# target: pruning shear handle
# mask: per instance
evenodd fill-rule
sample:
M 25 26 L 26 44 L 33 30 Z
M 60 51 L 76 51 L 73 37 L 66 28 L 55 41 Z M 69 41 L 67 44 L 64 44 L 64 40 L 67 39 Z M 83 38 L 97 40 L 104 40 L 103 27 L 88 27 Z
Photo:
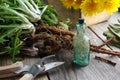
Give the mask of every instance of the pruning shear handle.
M 21 62 L 16 62 L 16 63 L 9 65 L 0 67 L 0 78 L 7 78 L 8 77 L 15 76 L 18 75 L 14 73 L 15 71 L 21 69 L 23 67 L 23 63 Z

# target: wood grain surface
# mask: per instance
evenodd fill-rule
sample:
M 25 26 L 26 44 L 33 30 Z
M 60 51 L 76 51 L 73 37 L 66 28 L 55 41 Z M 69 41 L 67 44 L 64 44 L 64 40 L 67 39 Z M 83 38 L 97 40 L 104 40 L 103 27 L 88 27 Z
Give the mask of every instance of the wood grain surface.
M 89 65 L 85 67 L 81 67 L 74 64 L 73 63 L 73 51 L 68 51 L 63 49 L 56 53 L 56 59 L 54 60 L 63 61 L 65 62 L 65 64 L 48 72 L 41 75 L 39 75 L 33 80 L 120 80 L 120 58 L 115 56 L 108 55 L 94 52 L 91 51 L 90 56 L 90 61 Z M 86 28 L 86 32 L 90 39 L 90 42 L 96 45 L 100 45 L 101 44 L 106 40 L 105 36 L 103 36 L 103 32 L 106 31 L 109 23 L 116 23 L 118 18 L 120 18 L 120 13 L 117 12 L 112 15 L 111 16 L 108 21 L 107 21 L 90 26 Z M 80 17 L 80 13 L 71 9 L 71 10 L 66 9 L 60 2 L 60 0 L 54 1 L 56 0 L 45 0 L 47 4 L 48 3 L 51 4 L 57 9 L 58 13 L 62 18 L 64 20 L 68 18 L 70 18 L 72 20 L 73 24 L 74 25 L 79 17 Z M 100 56 L 109 59 L 117 63 L 116 66 L 113 66 L 104 62 L 95 59 L 96 54 L 98 56 Z M 35 63 L 39 58 L 33 57 L 25 57 L 23 61 L 24 65 L 31 65 Z M 12 64 L 12 62 L 10 58 L 6 57 L 0 57 L 0 66 L 3 66 Z M 120 49 L 113 46 L 107 45 L 104 46 L 104 48 L 111 49 L 115 50 L 120 51 Z M 15 77 L 13 77 L 5 79 L 0 79 L 1 80 L 17 80 L 21 77 L 19 76 Z M 51 61 L 53 61 L 52 59 Z

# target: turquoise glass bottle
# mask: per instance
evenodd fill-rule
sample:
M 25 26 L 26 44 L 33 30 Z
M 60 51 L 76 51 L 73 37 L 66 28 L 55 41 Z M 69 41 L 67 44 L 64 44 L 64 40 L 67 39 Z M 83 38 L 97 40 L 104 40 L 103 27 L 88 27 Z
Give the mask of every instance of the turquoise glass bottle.
M 86 24 L 84 23 L 84 19 L 80 18 L 79 18 L 78 22 L 76 24 L 77 29 L 77 33 L 73 38 L 74 52 L 74 63 L 79 65 L 82 66 L 87 66 L 89 64 L 90 56 L 90 41 L 88 37 L 87 38 L 85 30 Z

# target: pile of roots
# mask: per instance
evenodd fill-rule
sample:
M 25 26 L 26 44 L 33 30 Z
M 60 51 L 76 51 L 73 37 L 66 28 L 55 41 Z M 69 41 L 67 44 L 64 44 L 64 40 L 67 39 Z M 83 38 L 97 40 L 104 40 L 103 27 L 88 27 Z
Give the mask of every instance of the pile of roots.
M 46 25 L 42 23 L 40 23 L 36 28 L 35 34 L 30 37 L 26 39 L 25 38 L 24 45 L 24 46 L 21 51 L 23 52 L 21 53 L 25 53 L 24 54 L 33 56 L 38 55 L 48 55 L 54 53 L 58 51 L 62 48 L 69 50 L 72 50 L 73 48 L 73 39 L 74 33 L 71 31 L 62 29 L 57 27 L 51 26 Z

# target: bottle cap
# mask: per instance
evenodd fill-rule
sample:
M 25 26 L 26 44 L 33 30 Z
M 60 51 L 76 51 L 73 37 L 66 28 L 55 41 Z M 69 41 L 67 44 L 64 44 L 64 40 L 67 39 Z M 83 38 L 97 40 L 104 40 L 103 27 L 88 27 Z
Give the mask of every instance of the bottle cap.
M 84 19 L 83 18 L 79 18 L 78 22 L 81 24 L 85 23 L 84 22 Z

